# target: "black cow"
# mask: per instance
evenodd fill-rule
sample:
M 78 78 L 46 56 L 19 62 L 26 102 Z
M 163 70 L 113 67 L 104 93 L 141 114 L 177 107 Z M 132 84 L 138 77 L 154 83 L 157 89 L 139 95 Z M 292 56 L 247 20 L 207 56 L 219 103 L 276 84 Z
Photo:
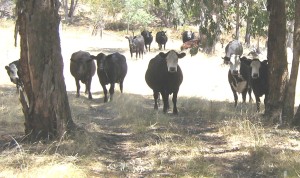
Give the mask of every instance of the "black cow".
M 70 70 L 71 73 L 75 79 L 77 88 L 77 93 L 76 97 L 79 97 L 80 95 L 80 85 L 79 81 L 80 81 L 86 85 L 86 88 L 85 93 L 88 93 L 88 98 L 91 99 L 92 99 L 92 95 L 90 90 L 91 88 L 92 77 L 94 76 L 96 68 L 94 61 L 91 58 L 90 53 L 83 51 L 78 51 L 74 53 L 73 53 L 71 57 Z
M 7 69 L 7 74 L 8 74 L 12 83 L 16 84 L 17 89 L 17 93 L 19 91 L 20 87 L 23 87 L 23 83 L 22 83 L 20 78 L 19 75 L 19 60 L 15 60 L 17 61 L 14 61 L 8 64 L 8 66 L 5 66 L 6 71 Z
M 145 45 L 146 51 L 148 50 L 150 53 L 150 47 L 153 40 L 152 32 L 147 31 L 149 30 L 145 30 L 141 32 L 141 34 L 144 38 Z M 149 49 L 147 49 L 147 45 L 149 46 Z
M 104 94 L 104 102 L 108 101 L 106 85 L 110 83 L 110 90 L 109 88 L 110 97 L 110 101 L 112 101 L 114 92 L 115 83 L 119 83 L 121 93 L 123 93 L 123 82 L 125 77 L 127 73 L 127 65 L 125 56 L 117 52 L 115 52 L 115 53 L 107 55 L 100 53 L 96 56 L 91 56 L 92 58 L 97 60 L 97 72 L 101 86 L 102 86 Z
M 156 42 L 158 43 L 159 49 L 160 50 L 162 49 L 162 45 L 164 46 L 164 50 L 165 50 L 165 46 L 168 40 L 168 38 L 166 34 L 166 31 L 159 31 L 158 33 L 157 31 L 156 38 Z
M 129 36 L 129 37 L 127 36 L 124 38 L 128 39 L 129 43 L 129 47 L 131 55 L 131 59 L 133 57 L 133 53 L 136 53 L 136 60 L 138 57 L 138 55 L 140 59 L 141 55 L 143 59 L 144 47 L 145 43 L 144 38 L 142 35 L 138 35 L 136 36 Z
M 228 80 L 232 91 L 234 96 L 235 106 L 236 107 L 237 105 L 238 97 L 237 93 L 242 93 L 243 104 L 246 100 L 247 91 L 248 92 L 249 98 L 249 102 L 253 101 L 252 100 L 251 93 L 252 93 L 251 80 L 250 76 L 251 74 L 251 68 L 250 66 L 251 60 L 246 58 L 247 57 L 238 58 L 234 57 L 234 62 L 230 61 L 229 60 L 230 68 L 228 74 Z
M 223 57 L 225 65 L 226 63 L 227 65 L 229 61 L 230 63 L 230 60 L 233 54 L 234 55 L 238 57 L 241 57 L 243 53 L 243 48 L 242 43 L 237 40 L 232 40 L 234 41 L 229 42 L 225 48 L 225 57 Z
M 266 60 L 262 61 L 262 62 L 257 59 L 253 59 L 250 65 L 252 69 L 251 76 L 252 87 L 256 100 L 257 109 L 258 113 L 260 110 L 260 97 L 264 95 L 265 95 L 264 102 L 265 105 L 267 100 L 268 94 L 268 88 L 269 90 L 268 81 L 268 61 Z
M 188 41 L 192 40 L 196 37 L 195 36 L 194 32 L 190 31 L 185 31 L 182 33 L 182 37 L 183 43 L 184 43 Z
M 181 84 L 183 80 L 183 75 L 181 70 L 178 64 L 178 59 L 183 57 L 187 54 L 183 53 L 178 53 L 173 50 L 166 53 L 160 52 L 157 56 L 150 60 L 145 76 L 145 80 L 148 85 L 153 91 L 154 100 L 155 102 L 154 109 L 158 109 L 158 103 L 159 92 L 162 96 L 164 105 L 163 106 L 163 112 L 166 113 L 169 108 L 169 95 L 174 94 L 172 99 L 173 103 L 173 114 L 177 114 L 178 112 L 176 104 L 177 102 L 177 95 Z

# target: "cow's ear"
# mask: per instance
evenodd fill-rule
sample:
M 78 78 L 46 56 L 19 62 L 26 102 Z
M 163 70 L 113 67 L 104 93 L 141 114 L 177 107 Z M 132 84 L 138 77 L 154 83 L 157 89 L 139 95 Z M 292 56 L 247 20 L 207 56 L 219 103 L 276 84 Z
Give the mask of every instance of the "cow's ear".
M 167 55 L 165 53 L 161 52 L 160 51 L 159 56 L 162 56 L 160 57 L 165 58 Z
M 11 71 L 10 70 L 9 66 L 5 66 L 5 68 L 7 71 Z
M 92 59 L 96 59 L 96 56 L 92 55 L 90 55 L 91 60 Z
M 129 39 L 129 37 L 127 36 L 124 37 L 127 39 Z
M 183 53 L 178 54 L 178 58 L 182 58 L 186 56 L 186 53 L 183 52 Z

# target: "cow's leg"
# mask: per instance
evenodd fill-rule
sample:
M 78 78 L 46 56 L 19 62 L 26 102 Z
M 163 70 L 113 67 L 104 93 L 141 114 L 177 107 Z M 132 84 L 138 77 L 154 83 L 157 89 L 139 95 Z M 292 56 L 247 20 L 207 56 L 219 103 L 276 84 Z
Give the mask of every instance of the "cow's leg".
M 168 95 L 166 92 L 162 92 L 161 94 L 163 99 L 163 112 L 166 113 L 169 108 Z
M 77 97 L 81 96 L 80 95 L 80 85 L 79 80 L 75 79 L 77 90 L 76 98 Z
M 154 109 L 157 110 L 158 108 L 158 104 L 159 92 L 155 91 L 153 91 L 154 100 L 155 104 L 154 105 Z
M 123 93 L 123 80 L 121 80 L 119 85 L 121 93 Z
M 103 87 L 104 98 L 104 102 L 107 102 L 108 100 L 107 96 L 107 92 L 106 85 L 101 83 L 102 89 Z
M 173 114 L 178 114 L 177 105 L 177 92 L 174 92 L 173 95 L 172 99 L 173 105 Z
M 113 99 L 114 91 L 115 84 L 113 81 L 110 85 L 110 90 L 109 88 L 110 96 L 110 101 L 114 100 Z
M 234 91 L 233 92 L 235 104 L 235 107 L 237 107 L 238 97 L 237 93 Z
M 244 104 L 246 101 L 247 90 L 244 90 L 242 93 L 242 98 Z
M 260 106 L 261 100 L 260 102 L 260 97 L 256 96 L 255 95 L 256 100 L 257 110 L 258 113 L 260 110 Z
M 248 92 L 249 98 L 249 102 L 252 102 L 252 98 L 251 94 L 252 92 L 252 88 L 250 87 L 248 87 Z
M 91 91 L 91 84 L 92 78 L 91 77 L 87 80 L 86 87 L 86 92 L 88 92 L 88 99 L 92 99 L 92 95 L 90 89 Z

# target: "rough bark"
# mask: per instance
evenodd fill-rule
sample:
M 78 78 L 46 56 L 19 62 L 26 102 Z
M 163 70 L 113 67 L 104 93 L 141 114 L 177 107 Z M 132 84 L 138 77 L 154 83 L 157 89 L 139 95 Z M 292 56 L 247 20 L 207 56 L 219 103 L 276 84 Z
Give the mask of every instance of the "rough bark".
M 55 0 L 36 1 L 32 0 L 25 1 L 19 0 L 17 5 L 18 13 L 18 20 L 19 32 L 21 39 L 21 52 L 20 56 L 21 70 L 21 79 L 24 83 L 24 90 L 21 94 L 20 100 L 23 107 L 23 111 L 25 116 L 25 134 L 28 135 L 31 140 L 60 138 L 65 132 L 74 126 L 71 115 L 63 74 L 63 62 L 61 53 L 59 31 L 58 33 L 60 18 L 58 14 L 59 5 L 59 1 Z
M 295 17 L 294 32 L 293 39 L 294 37 L 293 44 L 294 48 L 293 49 L 293 57 L 291 73 L 288 90 L 287 94 L 288 92 L 287 98 L 290 98 L 290 101 L 288 102 L 287 103 L 291 110 L 293 109 L 294 112 L 295 96 L 296 85 L 297 79 L 299 66 L 300 44 L 300 1 L 298 0 L 296 1 L 295 2 Z M 296 127 L 300 128 L 300 107 L 298 107 L 297 111 L 293 119 L 292 124 L 294 126 L 298 126 Z
M 287 61 L 286 44 L 286 25 L 285 4 L 285 0 L 273 0 L 268 2 L 270 14 L 270 22 L 268 30 L 268 61 L 269 69 L 268 73 L 269 77 L 269 95 L 266 106 L 265 113 L 270 122 L 277 123 L 281 121 L 281 116 L 283 104 L 284 97 L 284 93 L 286 88 L 286 84 L 288 77 Z

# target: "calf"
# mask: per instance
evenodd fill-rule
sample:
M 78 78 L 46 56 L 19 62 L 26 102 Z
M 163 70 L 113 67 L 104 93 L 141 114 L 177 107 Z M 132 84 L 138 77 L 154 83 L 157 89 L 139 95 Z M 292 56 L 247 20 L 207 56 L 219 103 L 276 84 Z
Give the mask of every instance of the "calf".
M 154 100 L 155 102 L 154 109 L 158 109 L 158 103 L 159 92 L 162 96 L 163 100 L 163 112 L 166 113 L 169 108 L 169 95 L 173 94 L 173 99 L 172 97 L 173 105 L 173 114 L 177 114 L 178 112 L 176 104 L 177 102 L 177 95 L 181 84 L 183 80 L 183 75 L 181 70 L 178 64 L 178 59 L 183 57 L 187 54 L 183 53 L 178 53 L 173 50 L 166 53 L 161 52 L 156 56 L 150 60 L 145 76 L 145 80 L 148 85 L 153 91 Z
M 70 71 L 72 75 L 75 79 L 76 84 L 77 88 L 77 92 L 76 97 L 79 97 L 80 95 L 80 85 L 79 81 L 80 81 L 86 85 L 86 88 L 85 93 L 88 93 L 88 98 L 91 99 L 92 99 L 92 95 L 90 89 L 91 89 L 91 85 L 92 77 L 94 76 L 96 68 L 94 61 L 92 60 L 90 55 L 88 52 L 82 51 L 78 51 L 74 53 L 73 53 L 70 60 L 71 60 L 70 67 Z
M 148 50 L 150 53 L 150 47 L 153 40 L 152 32 L 150 32 L 146 30 L 145 30 L 141 32 L 141 34 L 144 38 L 145 45 L 146 51 Z M 149 46 L 149 49 L 147 49 L 147 45 Z
M 164 50 L 165 50 L 165 46 L 168 40 L 168 38 L 166 34 L 166 31 L 159 31 L 158 33 L 157 31 L 156 38 L 156 42 L 158 43 L 159 49 L 160 50 L 162 49 L 162 45 L 164 46 Z
M 253 59 L 250 65 L 252 69 L 251 76 L 252 88 L 255 96 L 257 108 L 258 113 L 260 110 L 260 97 L 264 95 L 265 95 L 264 102 L 265 105 L 267 100 L 268 95 L 268 91 L 269 87 L 268 82 L 268 61 L 266 60 L 262 61 L 262 62 L 257 59 Z
M 115 83 L 119 83 L 121 93 L 123 93 L 123 82 L 125 77 L 127 73 L 127 65 L 125 56 L 117 52 L 112 54 L 106 55 L 102 53 L 100 53 L 96 56 L 91 56 L 92 58 L 97 60 L 97 72 L 101 86 L 102 86 L 104 94 L 104 102 L 108 101 L 106 85 L 110 83 L 110 87 L 109 91 L 110 95 L 110 99 L 112 102 L 114 91 Z
M 236 107 L 237 105 L 238 97 L 237 93 L 242 93 L 242 97 L 244 104 L 246 100 L 247 91 L 248 92 L 249 98 L 249 102 L 253 101 L 251 95 L 252 91 L 250 79 L 251 70 L 250 66 L 251 60 L 246 58 L 246 57 L 241 58 L 241 59 L 234 55 L 233 55 L 228 63 L 229 63 L 230 67 L 230 68 L 228 72 L 228 80 L 232 91 L 234 96 L 235 106 Z
M 17 61 L 14 61 L 8 64 L 8 66 L 5 66 L 5 68 L 7 71 L 7 73 L 10 78 L 11 82 L 15 84 L 17 89 L 17 93 L 19 91 L 20 87 L 23 87 L 23 84 L 20 79 L 19 74 L 19 60 L 15 60 Z
M 133 57 L 133 53 L 136 53 L 136 60 L 138 57 L 138 55 L 140 59 L 141 55 L 143 59 L 144 47 L 145 43 L 144 38 L 142 35 L 138 35 L 136 36 L 128 36 L 130 37 L 126 36 L 125 38 L 127 38 L 129 42 L 129 47 L 131 55 L 131 59 Z
M 184 43 L 188 41 L 193 40 L 195 36 L 194 33 L 195 32 L 189 31 L 185 31 L 182 33 L 182 37 L 183 43 Z
M 194 39 L 190 40 L 186 42 L 183 43 L 180 49 L 183 50 L 195 47 L 198 47 L 200 42 L 200 39 Z

